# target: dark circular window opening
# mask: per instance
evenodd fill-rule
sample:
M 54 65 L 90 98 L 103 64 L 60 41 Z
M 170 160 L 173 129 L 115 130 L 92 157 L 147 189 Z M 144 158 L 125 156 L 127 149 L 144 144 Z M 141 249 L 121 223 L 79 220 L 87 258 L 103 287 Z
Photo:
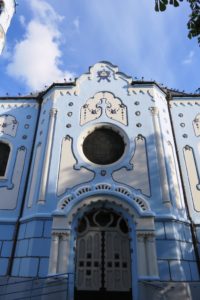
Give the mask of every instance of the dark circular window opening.
M 123 139 L 119 134 L 111 129 L 107 128 L 97 128 L 91 133 L 86 137 L 83 143 L 83 152 L 87 159 L 96 164 L 105 165 L 110 164 L 115 162 L 122 156 L 124 152 L 125 146 Z

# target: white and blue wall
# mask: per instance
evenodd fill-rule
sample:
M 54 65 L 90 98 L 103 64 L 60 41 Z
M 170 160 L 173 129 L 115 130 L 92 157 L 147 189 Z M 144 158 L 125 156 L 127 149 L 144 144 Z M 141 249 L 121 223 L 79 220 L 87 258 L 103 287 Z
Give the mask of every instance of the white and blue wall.
M 39 105 L 35 99 L 2 99 L 0 101 L 0 141 L 10 146 L 10 152 L 5 173 L 0 179 L 0 228 L 1 252 L 0 265 L 1 263 L 0 271 L 1 275 L 6 275 L 12 263 L 11 259 L 13 254 L 13 247 L 15 243 L 19 220 L 23 206 L 25 192 L 32 153 L 37 122 Z
M 185 281 L 199 281 L 198 260 L 198 249 L 200 241 L 199 216 L 200 212 L 199 199 L 199 160 L 200 112 L 198 113 L 200 98 L 196 96 L 174 97 L 152 82 L 133 82 L 131 78 L 119 72 L 118 68 L 109 63 L 103 62 L 92 66 L 88 73 L 83 75 L 72 84 L 55 84 L 35 98 L 0 98 L 0 119 L 7 115 L 11 116 L 18 122 L 14 129 L 6 132 L 0 123 L 0 140 L 8 142 L 11 149 L 5 178 L 0 179 L 0 274 L 20 277 L 40 277 L 52 274 L 60 273 L 61 257 L 57 257 L 57 265 L 55 265 L 55 235 L 59 241 L 61 233 L 67 236 L 65 257 L 62 272 L 74 272 L 74 266 L 67 262 L 76 255 L 74 248 L 76 233 L 75 225 L 79 212 L 97 203 L 99 199 L 126 212 L 126 218 L 135 225 L 131 233 L 134 265 L 134 285 L 143 280 L 168 282 Z M 124 155 L 115 163 L 103 166 L 92 163 L 84 156 L 82 145 L 86 136 L 98 127 L 111 128 L 121 135 L 126 145 Z M 144 258 L 140 254 L 141 248 L 146 254 L 146 266 L 142 266 Z

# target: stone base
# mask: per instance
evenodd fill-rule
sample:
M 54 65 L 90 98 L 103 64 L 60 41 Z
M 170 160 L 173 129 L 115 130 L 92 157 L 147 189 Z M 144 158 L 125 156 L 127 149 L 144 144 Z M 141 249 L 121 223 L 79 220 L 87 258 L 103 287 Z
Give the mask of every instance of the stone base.
M 47 278 L 37 278 L 39 279 L 34 278 L 0 277 L 0 300 L 26 300 L 30 299 L 37 300 L 55 300 L 53 299 L 60 300 L 69 300 L 70 298 L 69 294 L 68 277 L 57 277 Z
M 50 278 L 32 278 L 10 277 L 0 277 L 0 300 L 12 300 L 16 299 L 20 300 L 24 299 L 45 300 L 73 300 L 73 282 L 72 278 L 68 278 L 67 276 L 55 276 Z M 149 281 L 141 281 L 138 285 L 138 297 L 132 300 L 175 300 L 179 299 L 184 300 L 199 300 L 200 290 L 200 282 L 171 282 Z

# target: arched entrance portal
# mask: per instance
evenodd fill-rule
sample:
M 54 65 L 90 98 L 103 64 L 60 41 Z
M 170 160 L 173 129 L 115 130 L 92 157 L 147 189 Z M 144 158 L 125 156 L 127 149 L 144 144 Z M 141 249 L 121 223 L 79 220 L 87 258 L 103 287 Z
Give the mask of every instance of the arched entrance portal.
M 85 214 L 78 223 L 77 231 L 76 252 L 76 265 L 75 296 L 75 300 L 94 300 L 120 299 L 127 300 L 132 299 L 131 284 L 131 261 L 129 237 L 129 230 L 126 222 L 123 217 L 112 210 L 101 208 L 94 208 Z

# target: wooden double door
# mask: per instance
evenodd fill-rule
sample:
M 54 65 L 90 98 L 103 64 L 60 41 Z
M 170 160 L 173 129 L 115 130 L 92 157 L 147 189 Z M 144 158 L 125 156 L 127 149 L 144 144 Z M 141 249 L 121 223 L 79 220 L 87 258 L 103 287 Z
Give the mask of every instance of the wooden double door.
M 112 211 L 102 209 L 100 210 L 93 210 L 84 216 L 80 222 L 77 230 L 76 255 L 76 274 L 75 297 L 76 300 L 97 300 L 102 299 L 106 300 L 119 299 L 127 300 L 132 299 L 131 286 L 131 271 L 130 248 L 128 226 L 121 216 Z

